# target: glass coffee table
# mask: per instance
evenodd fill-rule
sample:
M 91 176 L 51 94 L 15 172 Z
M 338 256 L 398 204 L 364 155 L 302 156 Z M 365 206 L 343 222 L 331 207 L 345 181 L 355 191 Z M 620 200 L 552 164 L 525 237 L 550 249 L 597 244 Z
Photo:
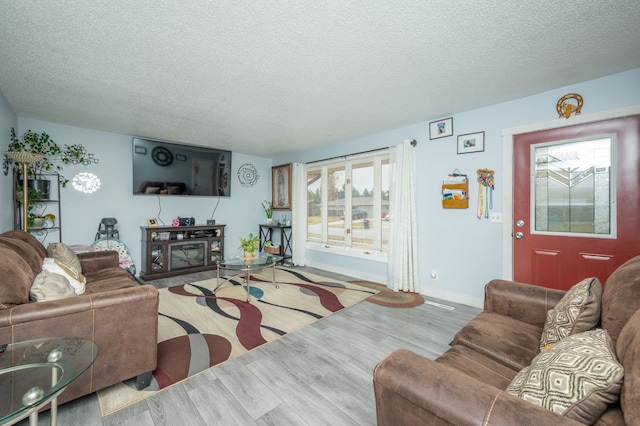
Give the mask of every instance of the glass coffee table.
M 98 347 L 90 340 L 72 337 L 59 337 L 33 340 L 0 346 L 0 416 L 0 425 L 12 425 L 27 417 L 31 426 L 38 425 L 38 410 L 51 402 L 51 426 L 57 423 L 57 397 L 65 390 L 67 386 L 84 373 L 94 362 L 98 353 Z
M 220 269 L 233 270 L 244 273 L 244 281 L 247 293 L 247 302 L 250 302 L 250 291 L 251 273 L 254 273 L 259 270 L 271 267 L 273 272 L 272 281 L 276 288 L 280 288 L 275 279 L 275 265 L 283 259 L 282 256 L 261 252 L 253 258 L 245 258 L 241 256 L 230 257 L 219 261 L 217 264 L 217 284 L 216 291 L 220 284 Z

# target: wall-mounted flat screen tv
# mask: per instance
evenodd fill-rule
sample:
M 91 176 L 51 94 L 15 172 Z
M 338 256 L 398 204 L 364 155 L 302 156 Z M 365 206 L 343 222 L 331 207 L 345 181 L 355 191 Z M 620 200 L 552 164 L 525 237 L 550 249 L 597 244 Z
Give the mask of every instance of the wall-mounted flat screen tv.
M 205 147 L 201 147 L 134 137 L 133 142 L 133 195 L 157 195 L 222 196 L 231 196 L 231 151 Z

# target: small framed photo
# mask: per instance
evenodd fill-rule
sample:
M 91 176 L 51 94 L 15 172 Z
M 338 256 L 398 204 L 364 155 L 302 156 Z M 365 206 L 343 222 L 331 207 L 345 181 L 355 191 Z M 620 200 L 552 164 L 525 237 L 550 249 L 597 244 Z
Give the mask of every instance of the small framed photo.
M 291 170 L 292 166 L 290 162 L 289 164 L 273 167 L 272 168 L 272 208 L 275 210 L 291 210 Z
M 430 139 L 436 139 L 451 136 L 453 135 L 453 121 L 452 117 L 440 120 L 429 123 L 429 129 Z
M 148 220 L 147 218 L 148 227 L 156 227 L 158 226 L 158 222 L 156 218 L 149 218 Z
M 457 153 L 462 154 L 478 152 L 484 151 L 484 131 L 481 132 L 471 133 L 470 134 L 458 135 L 457 140 Z

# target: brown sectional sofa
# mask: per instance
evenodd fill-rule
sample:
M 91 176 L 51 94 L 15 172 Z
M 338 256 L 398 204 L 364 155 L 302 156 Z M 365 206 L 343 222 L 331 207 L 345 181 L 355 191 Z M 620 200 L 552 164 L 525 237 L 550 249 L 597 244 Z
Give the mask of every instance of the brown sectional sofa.
M 57 400 L 62 403 L 96 391 L 130 378 L 137 377 L 137 386 L 141 388 L 147 386 L 157 362 L 158 290 L 150 285 L 138 285 L 130 278 L 129 274 L 118 266 L 118 254 L 114 251 L 91 252 L 78 255 L 87 282 L 84 294 L 62 299 L 37 302 L 29 302 L 29 291 L 34 279 L 41 271 L 43 258 L 47 257 L 47 250 L 34 236 L 22 231 L 15 230 L 0 234 L 0 344 L 5 344 L 40 338 L 63 336 L 84 337 L 97 343 L 99 353 L 92 367 L 66 389 Z
M 566 292 L 502 280 L 494 280 L 486 284 L 484 310 L 457 333 L 448 351 L 434 361 L 406 350 L 396 350 L 375 367 L 374 384 L 378 425 L 550 425 L 581 424 L 505 392 L 512 379 L 540 353 L 539 346 L 547 311 L 555 306 Z M 594 425 L 640 425 L 640 255 L 619 267 L 605 282 L 601 302 L 600 327 L 606 330 L 614 344 L 618 362 L 624 367 L 624 376 L 619 403 L 610 404 Z

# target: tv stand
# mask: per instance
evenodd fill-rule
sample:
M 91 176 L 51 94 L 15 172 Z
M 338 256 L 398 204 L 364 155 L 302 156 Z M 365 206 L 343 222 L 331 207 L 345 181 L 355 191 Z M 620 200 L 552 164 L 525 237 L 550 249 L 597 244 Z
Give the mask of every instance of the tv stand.
M 218 262 L 224 258 L 224 229 L 226 225 L 198 225 L 194 226 L 164 227 L 141 227 L 142 267 L 140 273 L 140 279 L 147 280 L 175 276 L 190 273 L 216 269 Z

